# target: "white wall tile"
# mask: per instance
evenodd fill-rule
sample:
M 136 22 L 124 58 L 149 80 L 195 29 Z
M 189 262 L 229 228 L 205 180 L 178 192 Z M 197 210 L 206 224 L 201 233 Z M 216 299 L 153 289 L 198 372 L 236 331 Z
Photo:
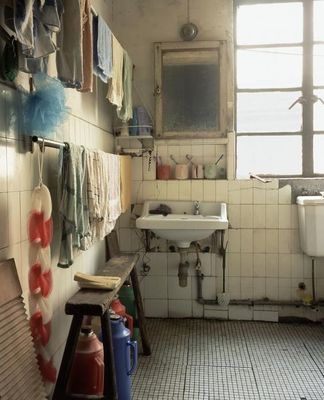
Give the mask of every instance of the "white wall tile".
M 193 180 L 191 186 L 191 199 L 194 200 L 202 201 L 204 199 L 204 195 L 203 184 L 204 181 L 200 180 Z
M 253 252 L 256 253 L 265 253 L 266 247 L 266 237 L 265 233 L 266 233 L 265 229 L 254 229 L 253 232 Z
M 278 228 L 279 226 L 279 209 L 278 205 L 266 205 L 266 228 Z
M 196 300 L 193 300 L 192 303 L 192 317 L 195 318 L 203 318 L 204 312 L 204 307 L 201 303 L 200 305 Z
M 204 180 L 203 183 L 203 197 L 204 201 L 215 201 L 216 193 L 216 185 L 215 181 L 211 180 Z
M 228 276 L 233 277 L 240 277 L 241 275 L 241 254 L 239 253 L 229 253 L 227 259 Z
M 0 248 L 3 248 L 9 245 L 9 229 L 8 208 L 8 197 L 7 193 L 0 193 L 0 217 L 1 225 L 0 244 Z
M 277 229 L 266 229 L 266 253 L 278 253 L 279 245 L 279 230 Z
M 170 200 L 178 200 L 179 198 L 179 188 L 178 181 L 169 180 L 168 182 L 167 180 L 167 199 Z
M 230 304 L 228 314 L 229 312 L 229 319 L 232 320 L 252 320 L 253 318 L 253 308 L 249 306 L 240 306 L 242 305 L 237 306 L 231 305 Z
M 251 188 L 242 188 L 241 191 L 241 196 L 240 201 L 241 199 L 241 204 L 253 204 L 253 189 Z
M 221 310 L 205 309 L 204 313 L 204 317 L 207 319 L 216 319 L 227 320 L 228 318 L 228 311 L 226 310 Z
M 160 200 L 164 200 L 167 199 L 167 181 L 156 181 L 156 198 Z
M 142 188 L 143 198 L 144 200 L 155 199 L 155 181 L 143 181 L 143 186 L 142 184 L 143 190 Z
M 279 204 L 291 204 L 291 186 L 289 185 L 287 185 L 279 189 Z
M 301 254 L 292 254 L 291 257 L 291 274 L 292 278 L 302 278 L 303 276 L 303 255 Z
M 216 201 L 219 202 L 228 202 L 228 182 L 224 180 L 217 180 L 216 183 Z
M 169 300 L 168 303 L 169 313 L 169 317 L 172 318 L 187 318 L 192 317 L 192 301 L 190 300 Z
M 9 236 L 9 245 L 12 245 L 21 242 L 21 232 L 20 225 L 21 221 L 20 214 L 20 196 L 19 192 L 8 192 L 8 206 L 7 210 L 8 214 L 3 221 L 8 220 Z
M 252 253 L 253 251 L 253 230 L 251 229 L 241 229 L 241 252 L 244 253 Z
M 241 231 L 238 229 L 229 229 L 228 232 L 228 251 L 231 253 L 236 253 L 240 252 L 241 248 Z
M 285 300 L 290 301 L 291 299 L 291 282 L 289 278 L 279 278 L 279 299 L 281 300 Z
M 286 229 L 282 229 L 280 230 L 279 231 L 279 253 L 290 253 L 291 251 L 291 231 Z
M 229 223 L 232 228 L 239 228 L 241 225 L 241 220 L 240 222 L 241 216 L 240 218 L 241 212 L 241 206 L 237 205 L 233 205 L 229 204 L 227 208 L 228 213 L 228 217 Z
M 253 298 L 253 278 L 247 277 L 243 277 L 245 278 L 241 278 L 241 295 L 242 299 L 249 299 Z
M 241 278 L 239 277 L 229 277 L 227 286 L 228 288 L 227 290 L 231 299 L 240 299 L 241 297 Z
M 143 180 L 142 165 L 142 159 L 139 157 L 136 157 L 132 158 L 132 180 L 141 181 Z
M 256 204 L 265 204 L 266 202 L 266 192 L 264 188 L 256 187 L 253 190 L 253 203 Z
M 168 316 L 168 301 L 166 300 L 146 299 L 144 301 L 145 315 L 146 317 L 163 318 L 167 318 Z
M 175 299 L 190 300 L 191 298 L 191 291 L 192 293 L 191 284 L 192 280 L 191 276 L 188 276 L 187 281 L 187 285 L 188 286 L 184 287 L 179 286 L 179 280 L 177 276 L 168 276 L 167 280 L 168 290 L 168 298 L 171 299 Z
M 253 215 L 254 213 L 253 222 L 253 227 L 256 228 L 265 228 L 266 224 L 266 218 L 265 205 L 255 205 L 253 208 Z
M 269 189 L 271 190 L 266 190 L 266 204 L 271 205 L 269 204 L 276 205 L 277 205 L 279 201 L 279 194 L 277 189 Z
M 177 276 L 178 274 L 178 268 L 180 261 L 180 256 L 178 252 L 174 252 L 176 253 L 167 253 L 167 270 L 168 275 L 173 276 Z
M 190 200 L 191 198 L 191 181 L 189 180 L 187 181 L 180 181 L 179 184 L 179 200 Z
M 291 227 L 291 206 L 289 205 L 279 205 L 279 229 L 290 229 Z
M 266 275 L 266 255 L 264 254 L 254 254 L 253 259 L 253 276 L 256 277 L 265 277 Z
M 269 277 L 278 277 L 278 273 L 279 257 L 277 253 L 272 253 L 274 254 L 266 254 L 266 276 Z
M 252 277 L 253 275 L 253 254 L 251 253 L 242 253 L 240 254 L 241 262 L 241 276 L 244 277 Z
M 262 299 L 264 296 L 265 298 L 265 278 L 259 277 L 254 277 L 253 280 L 253 297 L 256 299 Z
M 289 254 L 279 254 L 279 263 L 278 268 L 279 274 L 279 278 L 290 278 L 291 276 L 291 255 Z
M 251 205 L 241 205 L 240 228 L 253 228 L 253 206 Z
M 149 275 L 145 277 L 144 292 L 144 298 L 147 299 L 167 299 L 168 297 L 168 286 L 167 277 L 165 276 L 159 276 Z
M 253 314 L 253 320 L 258 321 L 279 322 L 278 321 L 278 312 L 276 311 L 254 311 Z
M 168 268 L 167 259 L 167 254 L 169 253 L 161 252 L 150 252 L 152 253 L 147 253 L 145 257 L 146 262 L 150 265 L 151 269 L 150 271 L 150 275 L 159 276 L 163 276 L 167 275 L 167 266 Z
M 279 289 L 278 282 L 278 278 L 266 278 L 266 297 L 270 299 L 271 300 L 278 300 Z

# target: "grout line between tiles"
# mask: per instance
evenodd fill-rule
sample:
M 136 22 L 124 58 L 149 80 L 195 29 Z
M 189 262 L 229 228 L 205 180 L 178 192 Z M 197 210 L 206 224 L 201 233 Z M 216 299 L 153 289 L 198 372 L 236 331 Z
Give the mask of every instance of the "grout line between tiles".
M 239 325 L 242 330 L 244 339 L 244 342 L 247 352 L 251 366 L 251 368 L 255 383 L 259 398 L 261 400 L 261 397 L 258 384 L 254 370 L 254 366 L 253 365 L 247 340 L 246 339 L 246 333 L 244 329 L 244 324 L 240 323 L 240 325 Z
M 303 344 L 310 357 L 314 363 L 319 372 L 323 377 L 324 379 L 324 372 L 323 374 L 322 370 L 318 364 L 316 360 L 311 352 L 308 348 L 306 343 L 303 342 Z

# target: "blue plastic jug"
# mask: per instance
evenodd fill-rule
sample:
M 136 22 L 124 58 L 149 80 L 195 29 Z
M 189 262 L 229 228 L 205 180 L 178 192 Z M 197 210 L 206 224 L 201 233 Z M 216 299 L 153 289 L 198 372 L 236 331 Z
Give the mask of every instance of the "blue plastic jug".
M 130 331 L 125 326 L 121 317 L 117 315 L 110 315 L 111 323 L 114 354 L 118 396 L 118 400 L 131 400 L 131 376 L 137 365 L 137 341 L 130 341 Z M 131 357 L 131 350 L 133 348 L 133 356 Z M 134 359 L 131 366 L 131 358 Z

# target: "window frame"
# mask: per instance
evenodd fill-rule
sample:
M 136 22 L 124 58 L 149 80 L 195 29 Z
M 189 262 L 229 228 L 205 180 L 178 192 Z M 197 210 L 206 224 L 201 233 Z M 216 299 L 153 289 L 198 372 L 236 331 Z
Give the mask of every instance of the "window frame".
M 320 89 L 324 89 L 324 86 L 314 86 L 313 79 L 313 49 L 315 45 L 324 44 L 324 41 L 314 41 L 314 26 L 313 13 L 314 5 L 316 0 L 234 0 L 234 95 L 235 99 L 234 118 L 234 123 L 236 134 L 236 140 L 241 136 L 272 136 L 276 135 L 281 136 L 298 135 L 302 135 L 302 174 L 298 175 L 287 175 L 259 174 L 265 176 L 283 178 L 318 177 L 323 177 L 324 173 L 314 173 L 314 159 L 313 144 L 315 135 L 324 135 L 324 131 L 314 131 L 314 92 Z M 293 47 L 294 46 L 299 46 L 303 48 L 302 63 L 302 83 L 301 87 L 283 88 L 239 89 L 237 85 L 237 50 L 247 48 Z M 269 4 L 272 3 L 301 3 L 303 7 L 303 38 L 302 42 L 290 43 L 274 43 L 262 45 L 237 45 L 237 11 L 239 6 L 246 5 Z M 302 92 L 302 97 L 309 99 L 302 106 L 302 124 L 303 128 L 297 132 L 237 132 L 237 101 L 238 93 L 247 93 L 278 92 L 277 91 Z

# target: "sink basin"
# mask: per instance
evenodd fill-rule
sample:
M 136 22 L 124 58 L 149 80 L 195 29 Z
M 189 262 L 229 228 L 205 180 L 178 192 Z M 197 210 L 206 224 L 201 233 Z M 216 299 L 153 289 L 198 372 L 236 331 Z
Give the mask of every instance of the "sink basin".
M 166 200 L 154 201 L 144 201 L 142 215 L 136 221 L 136 227 L 142 229 L 148 229 L 152 231 L 159 237 L 176 242 L 177 246 L 181 248 L 188 248 L 191 242 L 204 239 L 211 235 L 215 230 L 224 230 L 228 229 L 227 209 L 226 203 L 204 202 L 200 202 L 200 215 L 193 215 L 194 205 L 193 201 L 170 201 Z M 150 210 L 156 210 L 161 204 L 165 204 L 171 208 L 172 213 L 165 216 L 161 214 L 150 214 Z

